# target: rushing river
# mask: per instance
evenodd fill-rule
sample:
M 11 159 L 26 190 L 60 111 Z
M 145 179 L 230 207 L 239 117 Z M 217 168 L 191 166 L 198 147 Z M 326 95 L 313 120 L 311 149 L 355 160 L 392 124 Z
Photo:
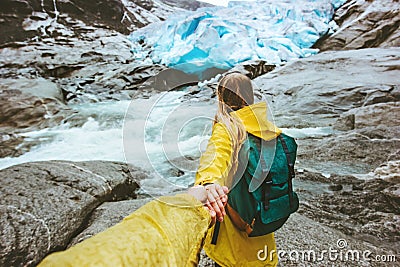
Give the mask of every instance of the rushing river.
M 131 163 L 148 171 L 152 174 L 150 179 L 142 182 L 142 188 L 148 192 L 160 194 L 169 192 L 190 185 L 193 181 L 198 159 L 206 147 L 211 131 L 212 122 L 216 109 L 217 104 L 213 100 L 203 101 L 188 100 L 187 92 L 183 90 L 157 94 L 147 99 L 137 99 L 130 101 L 108 102 L 74 105 L 70 106 L 77 112 L 80 122 L 68 123 L 51 128 L 24 133 L 25 140 L 22 145 L 32 145 L 30 151 L 18 157 L 0 159 L 0 168 L 5 168 L 9 166 L 25 162 L 53 160 L 70 160 L 75 161 L 96 160 L 119 161 Z M 328 127 L 321 128 L 283 129 L 287 133 L 298 138 L 304 138 L 312 136 L 323 136 L 331 133 L 332 129 Z

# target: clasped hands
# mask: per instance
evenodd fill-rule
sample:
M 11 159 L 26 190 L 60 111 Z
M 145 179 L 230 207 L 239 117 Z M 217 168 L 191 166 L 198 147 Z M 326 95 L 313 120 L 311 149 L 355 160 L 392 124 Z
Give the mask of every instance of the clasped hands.
M 226 186 L 222 186 L 218 184 L 214 183 L 215 184 L 210 184 L 203 186 L 196 186 L 192 187 L 188 190 L 188 194 L 192 195 L 196 198 L 203 203 L 210 213 L 211 218 L 213 223 L 217 220 L 221 222 L 223 221 L 223 218 L 226 214 L 225 210 L 225 206 L 228 200 L 227 194 L 229 190 Z

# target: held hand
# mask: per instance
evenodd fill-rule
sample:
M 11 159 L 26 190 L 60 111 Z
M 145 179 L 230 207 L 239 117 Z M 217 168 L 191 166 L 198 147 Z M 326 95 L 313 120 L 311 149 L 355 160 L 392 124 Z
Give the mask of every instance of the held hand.
M 213 225 L 218 217 L 218 221 L 222 221 L 224 216 L 226 215 L 224 207 L 226 205 L 228 197 L 226 195 L 229 191 L 226 186 L 221 186 L 218 184 L 209 184 L 211 185 L 203 186 L 198 185 L 190 188 L 187 193 L 193 196 L 201 202 L 202 202 L 209 212 L 212 220 Z
M 208 211 L 211 217 L 211 225 L 215 224 L 216 220 L 216 212 L 208 207 L 207 203 L 209 203 L 208 200 L 208 192 L 205 187 L 200 185 L 197 185 L 190 188 L 189 188 L 187 193 L 191 195 L 197 199 L 204 204 L 204 208 Z
M 206 205 L 211 212 L 211 210 L 215 211 L 217 219 L 220 221 L 223 221 L 223 218 L 226 214 L 224 206 L 226 205 L 228 198 L 226 194 L 227 194 L 229 190 L 226 186 L 222 186 L 218 184 L 210 184 L 205 186 L 205 187 L 207 191 L 207 200 Z

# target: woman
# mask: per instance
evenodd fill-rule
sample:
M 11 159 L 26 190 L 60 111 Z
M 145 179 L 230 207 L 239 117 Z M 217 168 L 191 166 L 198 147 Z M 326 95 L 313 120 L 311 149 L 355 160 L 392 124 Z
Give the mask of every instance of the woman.
M 266 260 L 259 259 L 259 251 L 267 247 L 269 251 L 276 250 L 276 246 L 273 233 L 262 236 L 250 237 L 244 232 L 237 229 L 233 224 L 229 216 L 223 217 L 225 213 L 222 201 L 218 201 L 219 185 L 223 185 L 232 188 L 233 184 L 233 176 L 238 166 L 238 154 L 242 144 L 246 139 L 248 133 L 266 140 L 271 140 L 277 137 L 282 131 L 267 120 L 267 108 L 265 102 L 254 104 L 254 95 L 251 80 L 243 74 L 237 73 L 230 73 L 221 79 L 217 88 L 218 108 L 213 127 L 212 134 L 207 147 L 200 160 L 199 168 L 196 174 L 196 184 L 205 185 L 207 189 L 210 205 L 215 211 L 218 219 L 221 223 L 216 244 L 211 244 L 214 228 L 209 230 L 206 239 L 204 248 L 208 256 L 221 266 L 276 266 L 278 262 L 277 254 L 268 255 Z

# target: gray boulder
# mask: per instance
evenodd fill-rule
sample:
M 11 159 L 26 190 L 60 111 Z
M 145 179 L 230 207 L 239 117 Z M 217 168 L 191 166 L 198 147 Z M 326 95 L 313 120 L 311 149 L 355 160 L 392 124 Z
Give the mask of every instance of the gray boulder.
M 135 191 L 138 187 L 137 181 L 147 177 L 146 173 L 142 170 L 122 163 L 101 161 L 81 162 L 54 161 L 34 162 L 13 166 L 0 171 L 0 210 L 0 230 L 1 234 L 0 251 L 0 266 L 30 266 L 36 264 L 52 251 L 66 248 L 74 236 L 81 231 L 93 210 L 103 202 L 121 200 L 136 197 Z

